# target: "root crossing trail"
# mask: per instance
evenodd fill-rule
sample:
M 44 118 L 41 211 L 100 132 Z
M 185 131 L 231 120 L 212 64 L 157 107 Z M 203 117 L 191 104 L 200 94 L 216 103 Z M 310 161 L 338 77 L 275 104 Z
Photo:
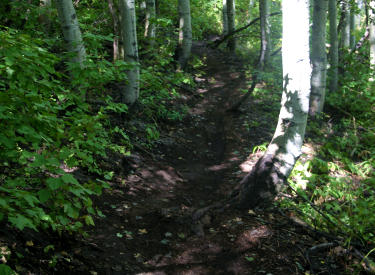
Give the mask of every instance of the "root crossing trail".
M 190 216 L 194 210 L 218 202 L 227 196 L 251 167 L 259 154 L 253 154 L 249 157 L 252 147 L 270 140 L 273 130 L 272 125 L 276 125 L 278 103 L 270 97 L 253 98 L 243 105 L 244 111 L 235 116 L 224 111 L 242 95 L 241 90 L 249 87 L 241 60 L 221 52 L 208 49 L 202 44 L 195 44 L 194 53 L 205 61 L 204 74 L 194 77 L 198 87 L 193 93 L 185 91 L 182 97 L 190 109 L 184 120 L 176 124 L 163 126 L 161 137 L 156 150 L 152 152 L 154 159 L 142 153 L 136 154 L 130 158 L 133 171 L 125 177 L 116 174 L 111 191 L 106 191 L 96 204 L 102 209 L 106 217 L 97 221 L 88 239 L 71 244 L 72 252 L 75 256 L 74 274 L 258 274 L 299 274 L 299 269 L 307 264 L 300 252 L 306 241 L 296 245 L 301 240 L 300 229 L 295 227 L 277 213 L 229 210 L 203 219 L 200 230 L 204 232 L 204 236 L 195 234 Z M 271 115 L 275 110 L 276 116 Z

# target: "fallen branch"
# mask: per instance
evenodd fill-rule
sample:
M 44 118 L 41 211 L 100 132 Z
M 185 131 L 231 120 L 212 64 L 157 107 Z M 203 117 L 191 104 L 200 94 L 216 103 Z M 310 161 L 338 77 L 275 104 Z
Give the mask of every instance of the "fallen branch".
M 225 35 L 223 38 L 216 40 L 209 45 L 209 46 L 213 48 L 217 48 L 219 45 L 227 40 L 235 34 L 242 31 L 246 29 L 260 20 L 260 17 L 253 19 L 251 22 L 246 25 L 235 30 Z M 281 14 L 281 12 L 275 12 L 268 15 L 269 17 L 272 16 Z

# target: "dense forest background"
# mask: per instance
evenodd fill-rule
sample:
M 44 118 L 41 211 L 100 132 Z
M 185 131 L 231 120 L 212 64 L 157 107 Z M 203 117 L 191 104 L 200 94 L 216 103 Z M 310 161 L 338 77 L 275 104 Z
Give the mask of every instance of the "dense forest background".
M 0 274 L 147 274 L 238 274 L 357 274 L 374 273 L 375 229 L 375 83 L 375 1 L 365 0 L 259 0 L 107 0 L 11 0 L 0 3 Z

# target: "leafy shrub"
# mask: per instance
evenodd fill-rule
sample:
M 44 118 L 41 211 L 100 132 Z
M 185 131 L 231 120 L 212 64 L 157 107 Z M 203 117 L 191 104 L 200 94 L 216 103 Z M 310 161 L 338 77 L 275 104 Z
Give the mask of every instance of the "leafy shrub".
M 74 172 L 79 167 L 105 177 L 96 160 L 98 156 L 105 157 L 110 139 L 109 133 L 105 129 L 106 113 L 115 111 L 122 112 L 126 111 L 126 106 L 113 103 L 108 99 L 109 105 L 105 105 L 95 112 L 90 104 L 86 103 L 86 91 L 91 89 L 93 81 L 98 78 L 98 69 L 111 73 L 109 64 L 97 62 L 98 67 L 88 64 L 87 69 L 81 74 L 77 71 L 71 86 L 65 75 L 54 69 L 61 61 L 57 56 L 48 52 L 44 41 L 10 29 L 0 33 L 0 91 L 0 169 L 1 173 L 0 184 L 0 220 L 6 219 L 14 226 L 20 229 L 27 227 L 37 230 L 39 228 L 51 228 L 60 232 L 64 230 L 71 231 L 80 230 L 84 223 L 93 225 L 93 216 L 102 214 L 94 206 L 90 196 L 101 194 L 102 189 L 109 186 L 103 180 L 79 182 Z M 104 82 L 117 78 L 113 75 L 104 78 Z M 101 83 L 96 82 L 97 87 L 102 87 Z

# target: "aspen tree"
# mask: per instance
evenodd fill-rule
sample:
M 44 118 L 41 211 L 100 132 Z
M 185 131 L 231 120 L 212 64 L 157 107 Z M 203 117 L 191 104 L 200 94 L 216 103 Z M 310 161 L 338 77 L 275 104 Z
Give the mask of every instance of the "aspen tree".
M 64 39 L 66 43 L 68 51 L 71 55 L 70 62 L 77 63 L 83 68 L 86 57 L 86 53 L 84 45 L 82 39 L 81 31 L 80 30 L 78 21 L 75 10 L 73 5 L 72 0 L 56 0 L 56 5 L 60 22 L 61 22 L 63 33 Z
M 179 20 L 179 53 L 178 58 L 180 69 L 184 69 L 186 66 L 191 53 L 192 41 L 191 15 L 190 10 L 190 0 L 178 0 Z
M 330 92 L 334 92 L 337 90 L 338 86 L 338 61 L 339 57 L 338 50 L 338 46 L 337 23 L 337 15 L 336 0 L 329 0 L 329 33 L 330 49 L 329 53 L 330 69 L 330 79 L 329 88 Z
M 145 28 L 144 37 L 150 38 L 151 40 L 151 44 L 153 43 L 155 36 L 155 25 L 156 13 L 155 0 L 148 0 L 144 3 L 146 3 L 146 9 L 145 24 Z
M 259 67 L 262 71 L 263 70 L 270 58 L 271 45 L 270 36 L 269 12 L 269 7 L 270 1 L 268 0 L 260 0 L 259 3 L 260 22 L 261 34 L 261 48 L 259 62 Z
M 315 0 L 313 7 L 313 16 L 312 23 L 313 21 L 311 36 L 311 61 L 312 67 L 311 84 L 310 108 L 309 112 L 312 117 L 322 112 L 324 104 L 325 96 L 326 82 L 327 60 L 325 44 L 326 36 L 326 24 L 328 4 L 328 0 Z
M 130 105 L 134 103 L 138 99 L 139 95 L 139 68 L 138 64 L 139 60 L 138 53 L 137 37 L 136 28 L 135 5 L 134 0 L 119 0 L 119 6 L 121 18 L 121 33 L 122 39 L 124 46 L 124 61 L 125 61 L 134 65 L 132 68 L 126 71 L 127 79 L 128 82 L 125 86 L 122 92 L 122 102 Z
M 369 8 L 369 27 L 370 31 L 369 33 L 370 51 L 370 64 L 371 66 L 375 66 L 375 1 L 370 1 Z
M 272 200 L 286 182 L 288 177 L 301 153 L 301 148 L 303 143 L 309 108 L 310 85 L 311 69 L 309 55 L 309 0 L 282 0 L 283 22 L 282 55 L 283 65 L 283 91 L 280 112 L 277 127 L 271 142 L 262 158 L 261 157 L 252 170 L 241 182 L 238 198 L 238 207 L 250 208 L 268 201 Z
M 341 42 L 340 48 L 349 48 L 350 46 L 350 5 L 348 0 L 343 0 L 341 4 L 341 9 L 342 23 L 340 31 L 341 37 L 340 44 Z
M 117 3 L 112 0 L 107 0 L 108 2 L 108 6 L 110 13 L 112 17 L 113 25 L 114 38 L 113 39 L 113 59 L 114 61 L 119 60 L 124 58 L 124 48 L 122 43 L 121 36 L 120 19 L 118 13 L 118 7 Z

